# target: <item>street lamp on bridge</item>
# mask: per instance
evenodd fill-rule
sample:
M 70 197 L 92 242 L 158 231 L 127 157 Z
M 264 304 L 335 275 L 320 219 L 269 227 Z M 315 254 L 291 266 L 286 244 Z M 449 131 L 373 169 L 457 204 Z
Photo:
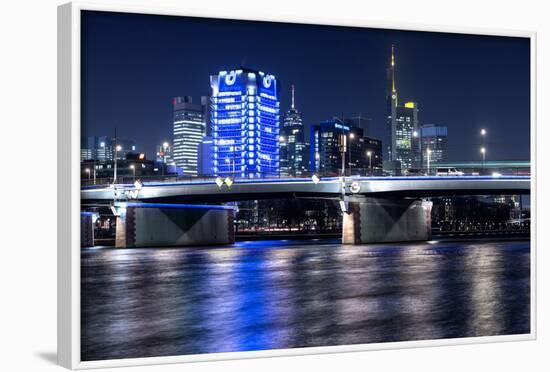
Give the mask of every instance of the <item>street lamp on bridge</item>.
M 122 146 L 117 144 L 115 144 L 114 150 L 114 161 L 113 180 L 113 184 L 116 184 L 117 180 L 117 175 L 118 151 L 119 153 L 122 149 Z M 116 130 L 115 132 L 115 142 L 116 140 Z
M 285 146 L 285 137 L 283 136 L 279 136 L 279 143 L 280 143 L 279 147 L 281 148 L 281 146 Z M 279 160 L 278 174 L 278 178 L 281 178 L 281 169 L 280 162 Z M 290 164 L 287 163 L 287 166 L 290 170 Z
M 349 138 L 349 142 L 350 142 L 348 147 L 349 157 L 349 172 L 350 178 L 352 175 L 352 158 L 351 145 L 352 139 L 356 138 L 355 137 L 355 134 L 351 132 L 350 131 Z
M 427 149 L 426 151 L 427 155 L 427 174 L 430 175 L 430 157 L 432 150 L 428 148 Z
M 486 140 L 487 130 L 484 128 L 483 127 L 480 131 L 481 139 L 482 137 L 481 144 L 481 149 L 480 149 L 482 156 L 483 159 L 482 168 L 485 168 L 485 160 L 486 144 Z
M 133 181 L 135 182 L 136 179 L 135 166 L 133 163 L 131 166 L 130 164 L 130 169 L 132 169 L 133 175 Z
M 345 178 L 345 157 L 347 150 L 347 137 L 345 134 L 341 134 L 340 137 L 340 141 L 339 145 L 340 149 L 341 157 L 342 164 L 340 165 L 342 166 L 341 171 L 341 176 Z
M 372 153 L 369 149 L 369 151 L 367 151 L 367 156 L 369 160 L 369 175 L 372 175 Z

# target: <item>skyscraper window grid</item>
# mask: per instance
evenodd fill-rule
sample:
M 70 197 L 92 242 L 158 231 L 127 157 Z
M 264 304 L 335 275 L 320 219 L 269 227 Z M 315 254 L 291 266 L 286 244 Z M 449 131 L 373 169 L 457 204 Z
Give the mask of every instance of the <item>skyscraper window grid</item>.
M 229 71 L 221 71 L 216 75 L 210 77 L 212 92 L 212 108 L 211 115 L 214 143 L 214 174 L 222 176 L 237 176 L 249 178 L 258 178 L 279 175 L 279 89 L 278 82 L 274 76 L 263 72 L 242 68 Z
M 176 165 L 182 169 L 184 175 L 194 176 L 198 176 L 198 164 L 197 160 L 198 154 L 198 147 L 206 133 L 206 124 L 204 120 L 204 109 L 202 104 L 193 104 L 192 99 L 189 95 L 185 97 L 175 97 L 174 102 L 173 141 L 173 159 Z
M 396 111 L 396 123 L 394 137 L 395 135 L 395 148 L 393 152 L 394 160 L 399 161 L 401 165 L 401 169 L 406 169 L 414 167 L 417 165 L 417 152 L 414 147 L 418 144 L 414 137 L 414 132 L 418 133 L 418 105 L 412 102 L 408 102 L 403 106 L 397 106 Z

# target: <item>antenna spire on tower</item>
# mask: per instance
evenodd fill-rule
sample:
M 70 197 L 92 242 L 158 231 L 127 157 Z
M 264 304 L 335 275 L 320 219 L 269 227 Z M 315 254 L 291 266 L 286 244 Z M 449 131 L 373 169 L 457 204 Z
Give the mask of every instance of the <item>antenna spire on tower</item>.
M 291 109 L 295 109 L 295 87 L 293 83 L 291 86 L 292 98 Z
M 394 93 L 396 92 L 395 81 L 395 61 L 394 48 L 394 44 L 392 44 L 392 52 L 391 59 L 392 77 L 392 92 Z

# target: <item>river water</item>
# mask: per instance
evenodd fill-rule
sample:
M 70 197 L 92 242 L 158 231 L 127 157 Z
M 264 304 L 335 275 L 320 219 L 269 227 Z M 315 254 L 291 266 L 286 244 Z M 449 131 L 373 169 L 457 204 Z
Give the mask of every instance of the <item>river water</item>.
M 530 245 L 528 241 L 436 242 L 390 245 L 345 246 L 335 240 L 271 241 L 239 242 L 232 246 L 185 248 L 120 249 L 108 248 L 82 249 L 82 331 L 81 356 L 84 361 L 95 360 L 303 347 L 528 333 L 530 329 Z

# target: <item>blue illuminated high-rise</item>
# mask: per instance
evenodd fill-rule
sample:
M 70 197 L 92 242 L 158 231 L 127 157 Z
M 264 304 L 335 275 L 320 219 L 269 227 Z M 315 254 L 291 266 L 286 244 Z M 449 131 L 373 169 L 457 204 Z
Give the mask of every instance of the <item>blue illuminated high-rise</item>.
M 241 68 L 236 70 L 226 71 L 221 71 L 216 75 L 209 77 L 212 90 L 211 103 L 211 123 L 214 142 L 214 174 L 221 176 L 231 176 L 251 178 L 261 178 L 279 175 L 279 165 L 279 83 L 274 76 L 260 71 Z

